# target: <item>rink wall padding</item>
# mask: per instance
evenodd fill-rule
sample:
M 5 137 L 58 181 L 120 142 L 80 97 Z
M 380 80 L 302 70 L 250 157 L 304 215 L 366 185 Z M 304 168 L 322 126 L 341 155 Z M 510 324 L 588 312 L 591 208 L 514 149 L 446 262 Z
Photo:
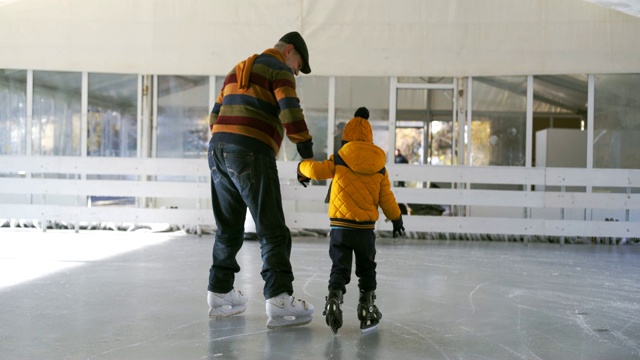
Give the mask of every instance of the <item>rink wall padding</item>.
M 427 216 L 416 210 L 404 216 L 405 229 L 412 232 L 459 234 L 487 234 L 562 237 L 603 237 L 636 238 L 640 235 L 640 170 L 556 168 L 433 166 L 388 164 L 391 182 L 404 181 L 414 187 L 392 188 L 397 200 L 412 210 L 428 205 L 445 209 L 441 216 Z M 47 156 L 0 156 L 0 219 L 30 219 L 45 224 L 49 221 L 82 222 L 163 223 L 196 226 L 215 227 L 210 202 L 209 170 L 206 159 L 73 157 Z M 295 179 L 297 163 L 278 161 L 284 209 L 288 225 L 293 229 L 328 229 L 327 206 L 324 201 L 328 185 L 313 185 L 305 189 Z M 375 230 L 384 231 L 392 230 L 382 213 Z

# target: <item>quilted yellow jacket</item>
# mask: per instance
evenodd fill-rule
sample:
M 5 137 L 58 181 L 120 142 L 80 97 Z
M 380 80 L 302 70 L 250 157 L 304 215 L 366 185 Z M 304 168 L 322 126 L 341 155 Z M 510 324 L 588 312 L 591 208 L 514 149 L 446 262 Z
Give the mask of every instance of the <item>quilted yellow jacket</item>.
M 387 218 L 393 220 L 400 218 L 401 213 L 394 196 L 385 166 L 386 156 L 382 149 L 371 143 L 359 141 L 351 141 L 342 146 L 337 155 L 331 155 L 329 159 L 321 162 L 312 160 L 303 160 L 299 166 L 299 171 L 304 175 L 312 179 L 319 180 L 332 178 L 331 190 L 328 213 L 332 227 L 342 227 L 360 229 L 374 229 L 379 213 L 378 207 L 380 207 Z

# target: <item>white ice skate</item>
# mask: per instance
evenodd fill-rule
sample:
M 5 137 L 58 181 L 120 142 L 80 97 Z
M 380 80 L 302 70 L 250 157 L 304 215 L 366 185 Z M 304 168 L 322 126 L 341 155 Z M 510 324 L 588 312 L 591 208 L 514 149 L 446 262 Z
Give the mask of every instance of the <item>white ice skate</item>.
M 266 312 L 269 318 L 266 326 L 270 329 L 274 329 L 299 326 L 307 324 L 311 322 L 314 311 L 314 306 L 304 300 L 296 298 L 285 293 L 283 293 L 275 297 L 271 298 L 266 301 Z
M 222 317 L 226 317 L 239 314 L 245 311 L 248 298 L 239 290 L 232 289 L 230 292 L 223 294 L 209 291 L 207 299 L 209 307 L 209 317 L 213 319 Z

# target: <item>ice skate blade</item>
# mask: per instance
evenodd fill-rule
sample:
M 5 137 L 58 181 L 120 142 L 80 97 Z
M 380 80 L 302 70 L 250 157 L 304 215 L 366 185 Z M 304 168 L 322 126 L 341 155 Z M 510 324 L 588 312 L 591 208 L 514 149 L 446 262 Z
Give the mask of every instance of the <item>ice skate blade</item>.
M 288 320 L 283 318 L 281 319 L 274 319 L 270 318 L 267 322 L 267 329 L 279 329 L 296 327 L 306 325 L 312 321 L 312 317 L 301 317 L 293 320 Z
M 327 315 L 326 320 L 326 322 L 329 327 L 334 335 L 336 335 L 339 329 L 341 328 L 342 324 L 341 317 L 335 317 L 331 315 Z
M 215 319 L 234 316 L 242 313 L 246 310 L 246 306 L 241 306 L 243 307 L 238 307 L 234 309 L 216 309 L 210 308 L 209 311 L 209 318 L 211 319 Z
M 330 327 L 331 332 L 334 337 L 337 336 L 338 330 L 338 328 Z
M 374 324 L 376 325 L 368 326 L 370 327 L 361 328 L 361 333 L 364 335 L 374 331 L 377 330 L 379 324 Z

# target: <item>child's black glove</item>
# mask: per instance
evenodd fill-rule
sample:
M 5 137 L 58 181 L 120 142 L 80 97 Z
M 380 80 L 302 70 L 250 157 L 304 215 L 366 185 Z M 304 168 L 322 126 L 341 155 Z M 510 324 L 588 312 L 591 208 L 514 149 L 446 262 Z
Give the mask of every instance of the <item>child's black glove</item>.
M 302 174 L 299 169 L 300 168 L 300 164 L 299 162 L 297 169 L 297 179 L 301 185 L 302 185 L 306 188 L 310 182 L 311 179 Z
M 405 227 L 404 229 L 402 217 L 401 215 L 398 219 L 394 220 L 392 220 L 393 228 L 393 238 L 395 238 L 399 236 L 404 236 L 405 232 Z

